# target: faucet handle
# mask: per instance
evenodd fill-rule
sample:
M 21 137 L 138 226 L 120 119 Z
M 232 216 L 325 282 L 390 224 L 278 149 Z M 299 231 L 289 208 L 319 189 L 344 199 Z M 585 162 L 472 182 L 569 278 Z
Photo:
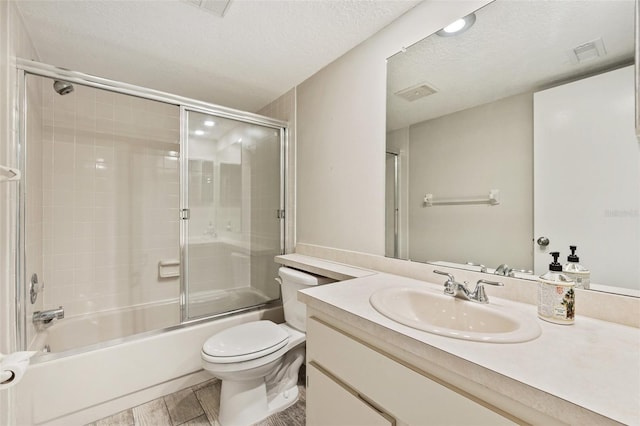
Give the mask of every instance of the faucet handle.
M 473 266 L 481 267 L 480 268 L 480 272 L 486 273 L 487 272 L 487 268 L 485 265 L 472 262 L 467 262 L 466 265 Z
M 454 295 L 456 286 L 455 279 L 453 275 L 449 273 L 436 270 L 433 270 L 433 272 L 438 274 L 447 276 L 448 278 L 446 282 L 444 284 L 445 290 L 444 288 L 444 293 L 448 295 Z
M 504 286 L 503 282 L 491 281 L 483 279 L 479 279 L 477 283 L 473 293 L 473 299 L 480 303 L 488 303 L 489 300 L 486 294 L 483 284 L 487 284 L 497 286 Z
M 436 270 L 433 270 L 434 273 L 446 276 L 448 277 L 449 281 L 454 282 L 455 282 L 455 279 L 453 275 L 449 273 Z
M 486 279 L 481 279 L 477 281 L 477 286 L 481 286 L 483 284 L 487 284 L 497 286 L 503 286 L 505 285 L 501 282 L 485 280 Z

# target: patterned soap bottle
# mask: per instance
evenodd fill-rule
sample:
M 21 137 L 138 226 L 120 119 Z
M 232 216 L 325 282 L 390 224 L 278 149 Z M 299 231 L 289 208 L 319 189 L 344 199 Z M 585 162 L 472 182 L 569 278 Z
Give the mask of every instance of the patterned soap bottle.
M 575 320 L 575 295 L 574 288 L 575 284 L 573 280 L 562 272 L 562 265 L 557 261 L 560 254 L 559 252 L 550 252 L 554 260 L 549 266 L 549 271 L 538 278 L 538 316 L 545 321 L 566 325 L 573 324 Z

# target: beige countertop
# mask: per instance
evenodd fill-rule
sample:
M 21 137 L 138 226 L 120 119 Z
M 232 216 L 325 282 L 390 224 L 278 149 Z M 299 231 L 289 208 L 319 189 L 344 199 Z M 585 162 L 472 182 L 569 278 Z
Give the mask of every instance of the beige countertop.
M 515 309 L 539 322 L 542 332 L 541 336 L 529 342 L 500 344 L 467 341 L 431 334 L 402 325 L 378 313 L 369 303 L 369 298 L 374 291 L 392 286 L 442 289 L 442 285 L 348 266 L 301 255 L 276 256 L 276 262 L 319 274 L 326 274 L 334 269 L 344 276 L 358 277 L 298 292 L 298 298 L 312 308 L 346 323 L 416 356 L 426 358 L 443 368 L 464 374 L 465 378 L 550 416 L 572 424 L 600 424 L 617 422 L 630 425 L 640 425 L 640 329 L 577 315 L 575 325 L 558 325 L 537 319 L 536 306 L 493 297 L 489 304 Z M 313 270 L 305 269 L 307 262 Z

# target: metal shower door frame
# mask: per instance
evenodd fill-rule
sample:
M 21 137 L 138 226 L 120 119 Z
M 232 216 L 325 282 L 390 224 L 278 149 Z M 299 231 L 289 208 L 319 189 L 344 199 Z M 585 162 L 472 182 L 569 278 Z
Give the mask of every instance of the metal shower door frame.
M 280 140 L 280 198 L 278 216 L 280 223 L 280 254 L 284 254 L 286 245 L 286 221 L 285 214 L 286 198 L 286 182 L 287 170 L 286 165 L 288 141 L 288 127 L 286 122 L 252 114 L 243 114 L 238 111 L 230 112 L 216 108 L 206 108 L 190 105 L 180 105 L 180 210 L 181 214 L 180 235 L 180 250 L 181 254 L 180 271 L 181 280 L 180 307 L 181 323 L 185 324 L 201 318 L 190 319 L 188 297 L 189 292 L 188 265 L 189 208 L 189 170 L 188 166 L 189 138 L 189 124 L 188 119 L 189 112 L 201 113 L 208 115 L 271 128 L 279 132 Z M 227 314 L 223 313 L 209 316 L 215 317 Z
M 16 57 L 17 87 L 17 102 L 16 129 L 17 163 L 22 171 L 26 170 L 27 110 L 26 80 L 28 75 L 59 79 L 72 83 L 174 105 L 180 108 L 180 150 L 184 149 L 188 134 L 188 128 L 184 118 L 188 111 L 200 112 L 276 129 L 280 134 L 280 180 L 280 253 L 284 255 L 286 244 L 286 221 L 283 213 L 287 202 L 285 198 L 287 177 L 288 122 L 160 91 L 57 67 L 47 64 Z M 27 308 L 25 243 L 26 203 L 26 177 L 24 172 L 22 178 L 18 183 L 18 193 L 15 212 L 18 229 L 16 233 L 16 252 L 15 308 L 16 330 L 15 341 L 17 350 L 26 350 L 28 346 L 27 337 Z M 180 240 L 181 264 L 180 295 L 181 316 L 179 324 L 163 329 L 142 333 L 146 336 L 165 332 L 243 311 L 255 310 L 264 307 L 273 306 L 273 302 L 268 302 L 263 305 L 235 311 L 187 320 L 185 315 L 187 280 L 184 271 L 184 261 L 182 257 L 186 255 L 186 242 L 187 236 L 181 226 Z M 188 189 L 184 164 L 186 156 L 180 155 L 180 209 L 187 208 L 186 190 Z M 117 339 L 119 344 L 137 336 L 133 336 Z M 73 350 L 74 354 L 83 350 Z

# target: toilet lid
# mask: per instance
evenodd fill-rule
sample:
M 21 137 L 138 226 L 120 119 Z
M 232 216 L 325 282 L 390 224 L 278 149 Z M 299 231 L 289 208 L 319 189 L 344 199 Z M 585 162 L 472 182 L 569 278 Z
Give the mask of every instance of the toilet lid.
M 285 346 L 288 342 L 289 334 L 283 329 L 271 321 L 263 320 L 243 324 L 226 329 L 209 338 L 205 343 L 202 350 L 206 354 L 211 357 L 213 362 L 227 363 L 243 361 L 258 358 L 272 353 Z

